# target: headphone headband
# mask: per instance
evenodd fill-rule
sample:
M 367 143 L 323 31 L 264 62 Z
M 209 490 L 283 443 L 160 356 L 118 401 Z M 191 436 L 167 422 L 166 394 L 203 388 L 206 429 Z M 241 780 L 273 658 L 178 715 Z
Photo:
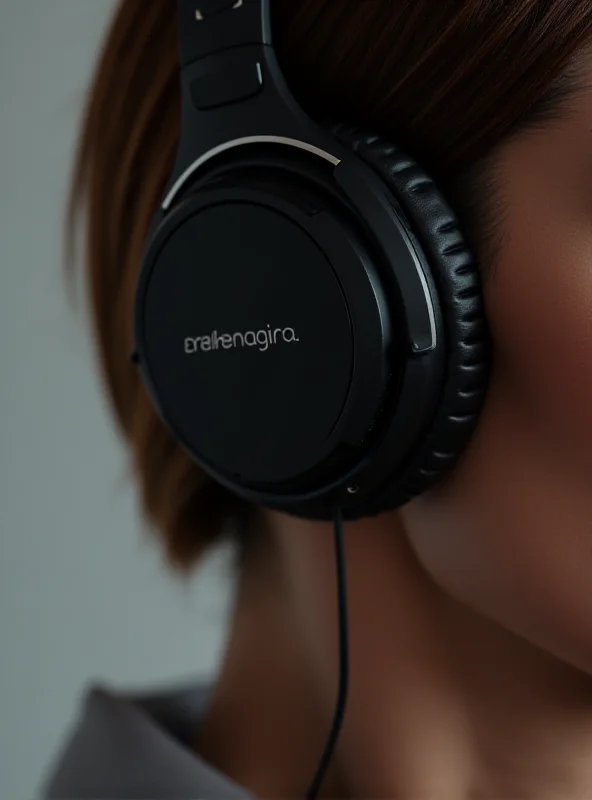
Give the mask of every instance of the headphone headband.
M 178 0 L 178 13 L 180 56 L 180 63 L 182 68 L 199 59 L 235 47 L 246 45 L 272 45 L 269 0 Z

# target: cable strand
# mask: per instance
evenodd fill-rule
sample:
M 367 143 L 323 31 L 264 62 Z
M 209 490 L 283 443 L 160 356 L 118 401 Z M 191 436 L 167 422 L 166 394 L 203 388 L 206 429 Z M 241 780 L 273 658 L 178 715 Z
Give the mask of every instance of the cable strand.
M 316 800 L 319 790 L 332 756 L 342 724 L 347 695 L 349 666 L 348 661 L 347 591 L 342 512 L 339 508 L 334 514 L 334 535 L 338 599 L 339 655 L 339 682 L 337 700 L 331 729 L 317 771 L 306 796 L 307 800 Z

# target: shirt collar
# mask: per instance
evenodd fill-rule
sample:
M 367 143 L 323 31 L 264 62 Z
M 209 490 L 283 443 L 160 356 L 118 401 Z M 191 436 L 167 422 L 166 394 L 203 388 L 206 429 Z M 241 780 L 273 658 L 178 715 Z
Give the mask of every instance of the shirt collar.
M 215 800 L 255 800 L 251 794 L 207 763 L 190 749 L 189 745 L 205 713 L 211 690 L 208 685 L 192 685 L 170 690 L 130 694 L 118 693 L 101 686 L 95 686 L 87 692 L 79 719 L 55 772 L 46 797 L 142 798 L 146 800 L 169 800 L 174 797 L 197 797 Z

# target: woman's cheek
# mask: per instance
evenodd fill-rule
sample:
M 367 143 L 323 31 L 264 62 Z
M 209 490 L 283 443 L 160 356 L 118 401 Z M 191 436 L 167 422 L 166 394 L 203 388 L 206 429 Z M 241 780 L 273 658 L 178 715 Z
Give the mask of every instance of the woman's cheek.
M 535 193 L 519 186 L 508 198 L 505 241 L 495 274 L 485 291 L 485 302 L 494 342 L 495 359 L 500 370 L 513 385 L 515 401 L 538 428 L 543 442 L 557 453 L 557 457 L 588 471 L 592 480 L 592 214 L 574 204 L 573 195 L 562 199 L 550 191 Z

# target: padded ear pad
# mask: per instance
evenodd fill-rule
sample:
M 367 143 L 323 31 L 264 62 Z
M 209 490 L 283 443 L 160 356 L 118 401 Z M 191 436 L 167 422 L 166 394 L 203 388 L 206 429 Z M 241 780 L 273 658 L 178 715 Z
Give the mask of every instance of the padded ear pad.
M 332 133 L 345 145 L 350 147 L 382 177 L 402 207 L 408 225 L 426 256 L 439 295 L 446 338 L 447 368 L 439 404 L 426 438 L 413 455 L 403 475 L 379 488 L 377 495 L 370 499 L 364 513 L 373 514 L 398 506 L 432 486 L 440 476 L 454 464 L 474 431 L 484 399 L 490 370 L 490 339 L 483 308 L 480 277 L 473 254 L 465 242 L 456 216 L 431 179 L 408 155 L 395 145 L 374 135 L 343 124 L 332 126 Z

